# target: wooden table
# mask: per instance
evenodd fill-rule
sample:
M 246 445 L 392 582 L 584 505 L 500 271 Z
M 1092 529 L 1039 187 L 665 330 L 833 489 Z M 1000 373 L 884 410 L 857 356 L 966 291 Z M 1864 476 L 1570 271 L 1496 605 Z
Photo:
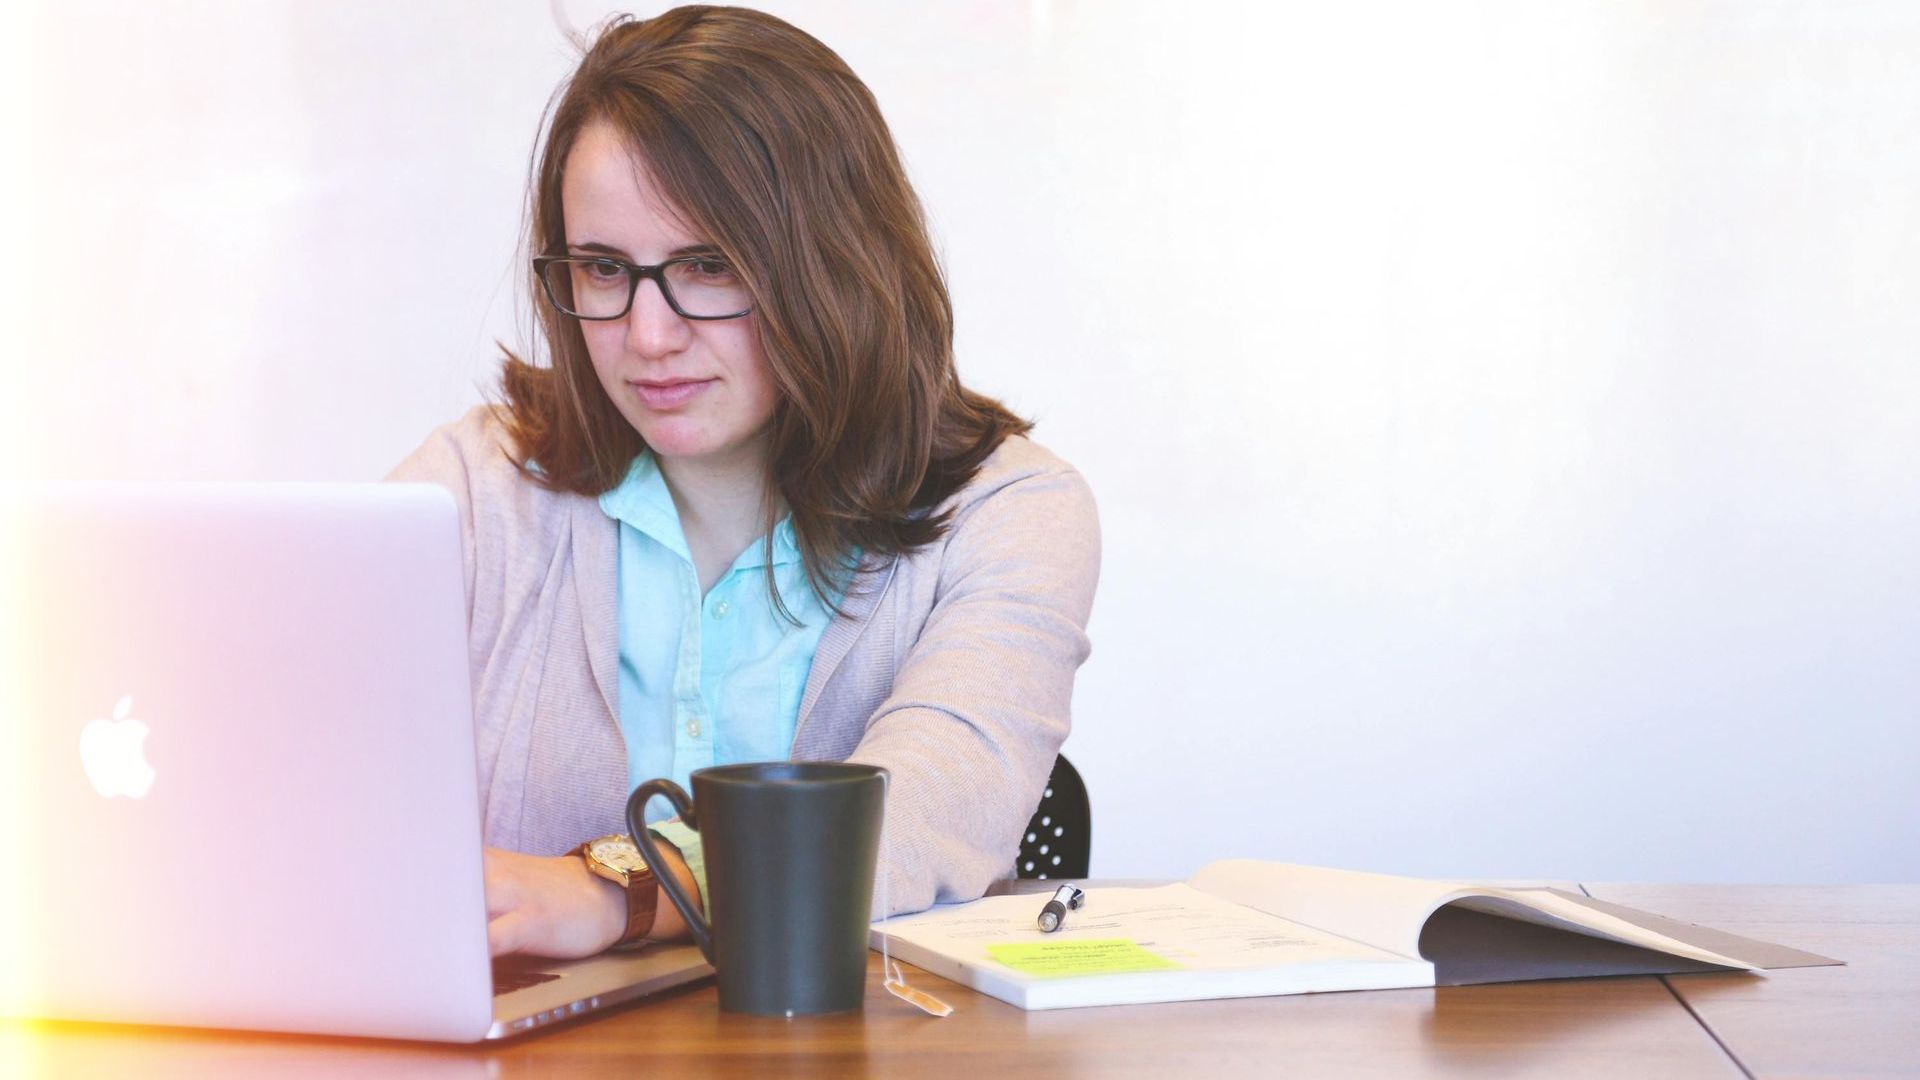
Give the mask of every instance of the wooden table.
M 1723 975 L 1674 975 L 1663 979 L 1673 994 L 1751 1076 L 1920 1075 L 1920 885 L 1786 886 L 1691 886 L 1600 883 L 1586 887 L 1591 895 L 1760 939 L 1788 944 L 1848 962 L 1848 966 L 1780 970 L 1762 980 Z
M 1762 978 L 1739 974 L 1612 978 L 1421 990 L 1378 991 L 1026 1013 L 912 968 L 910 979 L 956 1006 L 947 1019 L 926 1018 L 881 990 L 875 956 L 864 1013 L 790 1020 L 721 1014 L 711 983 L 509 1044 L 469 1047 L 75 1024 L 0 1024 L 0 1076 L 383 1076 L 406 1077 L 951 1076 L 977 1080 L 1111 1076 L 1448 1076 L 1453 1075 L 1661 1077 L 1920 1073 L 1920 885 L 1821 887 L 1592 885 L 1591 894 L 1846 959 L 1849 967 L 1784 970 Z

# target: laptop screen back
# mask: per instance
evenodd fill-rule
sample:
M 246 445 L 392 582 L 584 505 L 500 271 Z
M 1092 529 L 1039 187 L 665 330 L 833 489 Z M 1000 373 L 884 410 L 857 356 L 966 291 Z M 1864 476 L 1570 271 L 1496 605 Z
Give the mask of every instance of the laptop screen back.
M 4 506 L 5 681 L 0 683 L 0 798 L 6 812 L 0 831 L 0 1010 L 13 1015 L 460 1040 L 478 1038 L 492 1020 L 459 522 L 451 495 L 428 484 L 283 484 L 52 485 L 14 494 Z

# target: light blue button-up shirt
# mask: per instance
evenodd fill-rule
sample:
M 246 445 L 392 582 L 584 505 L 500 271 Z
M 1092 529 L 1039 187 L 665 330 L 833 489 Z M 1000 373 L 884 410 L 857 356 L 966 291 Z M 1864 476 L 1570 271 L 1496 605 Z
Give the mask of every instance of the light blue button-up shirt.
M 619 721 L 628 752 L 630 789 L 651 778 L 668 777 L 690 791 L 690 772 L 712 765 L 788 758 L 803 693 L 816 647 L 832 614 L 809 585 L 789 516 L 774 527 L 771 565 L 767 562 L 762 538 L 750 544 L 704 597 L 672 496 L 651 452 L 641 453 L 620 485 L 600 497 L 601 509 L 621 524 L 618 561 L 619 619 Z M 771 572 L 796 626 L 774 608 L 765 581 Z M 655 797 L 645 813 L 650 825 L 674 814 L 668 800 Z

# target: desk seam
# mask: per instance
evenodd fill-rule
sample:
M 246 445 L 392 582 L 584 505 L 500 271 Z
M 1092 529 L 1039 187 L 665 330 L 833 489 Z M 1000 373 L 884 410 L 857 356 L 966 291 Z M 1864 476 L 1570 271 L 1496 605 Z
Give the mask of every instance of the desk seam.
M 1703 1017 L 1691 1005 L 1677 990 L 1666 975 L 1657 975 L 1656 978 L 1680 1006 L 1694 1019 L 1696 1023 L 1715 1043 L 1748 1080 L 1755 1080 L 1755 1075 Z M 1581 892 L 1588 897 L 1596 899 L 1584 883 L 1578 883 Z

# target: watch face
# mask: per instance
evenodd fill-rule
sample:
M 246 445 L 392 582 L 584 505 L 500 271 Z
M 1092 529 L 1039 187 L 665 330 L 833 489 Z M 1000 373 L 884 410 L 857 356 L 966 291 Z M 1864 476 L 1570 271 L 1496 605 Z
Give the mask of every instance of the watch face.
M 646 865 L 643 856 L 631 840 L 623 836 L 602 838 L 593 842 L 589 847 L 594 858 L 603 864 L 627 874 L 634 874 L 644 870 Z

